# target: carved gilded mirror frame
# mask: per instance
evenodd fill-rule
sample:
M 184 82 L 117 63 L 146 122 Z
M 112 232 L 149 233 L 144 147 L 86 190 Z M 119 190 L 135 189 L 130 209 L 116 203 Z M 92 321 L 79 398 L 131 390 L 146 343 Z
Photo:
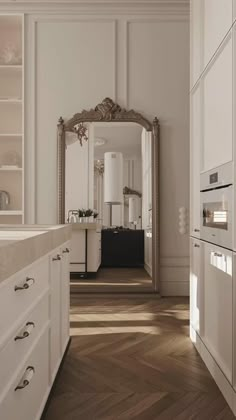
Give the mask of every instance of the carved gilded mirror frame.
M 159 269 L 160 259 L 159 257 L 160 247 L 159 210 L 159 122 L 156 117 L 152 123 L 135 111 L 123 109 L 109 98 L 105 98 L 101 103 L 97 105 L 94 109 L 86 110 L 76 114 L 66 122 L 60 117 L 58 125 L 57 156 L 57 180 L 58 202 L 58 223 L 62 224 L 65 223 L 65 161 L 66 139 L 66 132 L 77 133 L 79 141 L 82 143 L 82 136 L 87 140 L 84 128 L 83 123 L 104 122 L 130 122 L 138 124 L 145 128 L 147 132 L 152 132 L 152 283 L 154 291 L 159 291 Z M 82 127 L 82 135 L 78 131 L 78 127 Z

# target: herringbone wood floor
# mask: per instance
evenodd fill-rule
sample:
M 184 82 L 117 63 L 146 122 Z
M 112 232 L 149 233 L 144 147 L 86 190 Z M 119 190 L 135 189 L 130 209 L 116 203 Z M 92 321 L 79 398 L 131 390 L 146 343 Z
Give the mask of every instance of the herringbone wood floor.
M 96 277 L 93 279 L 75 279 L 71 280 L 71 291 L 74 293 L 104 293 L 111 292 L 109 293 L 132 292 L 151 292 L 153 288 L 152 287 L 152 280 L 144 268 L 100 268 L 97 273 Z
M 150 420 L 154 419 L 163 420 L 230 420 L 234 418 L 224 399 L 190 341 L 188 326 L 189 322 L 188 301 L 184 298 L 157 299 L 153 298 L 107 298 L 100 296 L 83 298 L 73 295 L 71 299 L 71 327 L 72 343 L 57 381 L 44 420 L 94 420 L 98 419 L 109 420 L 123 419 Z

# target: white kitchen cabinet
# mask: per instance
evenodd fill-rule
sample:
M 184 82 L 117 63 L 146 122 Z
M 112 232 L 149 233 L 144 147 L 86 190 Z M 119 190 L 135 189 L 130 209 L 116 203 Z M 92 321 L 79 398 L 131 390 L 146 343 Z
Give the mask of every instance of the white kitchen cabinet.
M 203 47 L 204 55 L 204 66 L 206 66 L 230 29 L 232 25 L 233 19 L 233 4 L 232 0 L 204 0 L 203 4 L 204 8 L 203 12 L 204 20 L 204 25 L 203 29 L 204 37 L 204 43 Z M 199 1 L 194 0 L 195 4 Z
M 86 229 L 87 231 L 87 273 L 96 273 L 100 267 L 101 261 L 101 225 L 94 223 L 86 223 L 88 224 L 79 223 L 77 224 L 72 224 L 72 237 L 71 241 L 70 264 L 70 272 L 80 273 L 81 277 L 86 270 Z
M 55 377 L 69 341 L 69 257 L 70 241 L 67 241 L 57 248 L 37 260 L 33 260 L 31 265 L 25 266 L 19 271 L 0 282 L 0 375 L 1 379 L 0 388 L 0 419 L 13 420 L 25 419 L 30 420 L 39 420 L 46 402 Z M 32 241 L 33 256 L 36 251 L 35 241 Z M 57 233 L 51 232 L 51 241 Z M 50 243 L 50 236 L 44 243 Z M 43 241 L 39 245 L 41 251 Z
M 50 256 L 50 271 L 51 293 L 51 312 L 50 316 L 51 320 L 50 348 L 50 362 L 51 380 L 53 381 L 55 377 L 60 362 L 61 352 L 61 329 L 60 331 L 61 323 L 61 318 L 60 314 L 61 306 L 61 257 L 61 249 L 57 248 Z
M 233 121 L 233 76 L 232 43 L 232 34 L 230 33 L 218 52 L 210 66 L 204 74 L 203 81 L 203 130 L 202 159 L 201 166 L 203 172 L 217 167 L 233 160 L 233 133 L 232 129 Z
M 97 272 L 101 264 L 101 229 L 96 229 L 98 230 L 93 230 L 88 232 L 88 272 Z
M 50 363 L 51 377 L 53 381 L 58 369 L 63 354 L 67 346 L 69 338 L 69 321 L 70 293 L 69 263 L 70 245 L 70 241 L 62 245 L 64 246 L 55 249 L 50 256 L 50 269 L 51 291 L 51 346 Z
M 202 253 L 203 249 L 202 242 L 196 239 L 191 238 L 190 241 L 190 323 L 192 327 L 200 337 L 203 335 L 204 321 L 204 294 L 203 271 L 203 262 Z
M 199 78 L 203 69 L 203 62 L 202 45 L 203 39 L 202 35 L 203 33 L 202 29 L 203 25 L 203 0 L 191 0 L 190 11 L 191 9 L 191 79 L 190 84 L 191 82 L 191 88 L 193 87 Z
M 204 243 L 204 311 L 204 332 L 202 336 L 203 341 L 207 348 L 226 377 L 232 384 L 233 360 L 233 339 L 232 335 L 233 327 L 233 289 L 232 266 L 233 259 L 232 252 L 208 243 Z
M 190 232 L 191 236 L 199 238 L 200 234 L 200 159 L 202 135 L 202 106 L 201 102 L 202 98 L 201 93 L 201 85 L 197 84 L 195 88 L 191 93 L 191 131 L 190 154 L 190 219 Z
M 70 244 L 68 241 L 62 248 L 61 272 L 61 308 L 60 312 L 61 318 L 61 350 L 63 355 L 65 350 L 68 343 L 69 331 L 69 319 L 68 315 L 70 310 L 70 275 L 69 266 L 70 256 L 69 258 L 70 252 Z
M 17 373 L 13 378 L 8 391 L 0 404 L 0 418 L 3 420 L 39 420 L 42 409 L 42 405 L 49 390 L 49 328 L 47 326 L 35 345 L 29 357 L 17 371 Z M 24 377 L 29 381 L 28 385 L 20 389 L 23 385 Z

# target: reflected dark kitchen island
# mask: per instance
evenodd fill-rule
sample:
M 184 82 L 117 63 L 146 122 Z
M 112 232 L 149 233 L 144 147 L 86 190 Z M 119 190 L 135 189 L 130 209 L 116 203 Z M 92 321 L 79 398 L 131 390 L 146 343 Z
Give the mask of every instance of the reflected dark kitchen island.
M 110 228 L 102 230 L 102 262 L 101 267 L 144 267 L 144 230 L 136 230 L 121 228 Z

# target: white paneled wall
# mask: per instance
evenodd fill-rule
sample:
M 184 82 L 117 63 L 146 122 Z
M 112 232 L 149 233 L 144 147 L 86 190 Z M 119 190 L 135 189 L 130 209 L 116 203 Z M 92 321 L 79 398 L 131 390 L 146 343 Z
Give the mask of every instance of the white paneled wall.
M 189 261 L 188 238 L 178 234 L 178 209 L 183 206 L 188 208 L 189 198 L 189 110 L 188 92 L 189 82 L 189 22 L 188 11 L 181 1 L 180 9 L 171 2 L 165 7 L 143 2 L 141 11 L 140 5 L 130 7 L 125 4 L 119 7 L 119 13 L 114 13 L 114 8 L 96 6 L 85 8 L 81 12 L 79 7 L 71 5 L 56 8 L 39 5 L 40 12 L 34 12 L 32 4 L 26 20 L 26 42 L 27 80 L 26 88 L 27 110 L 27 177 L 26 188 L 29 199 L 27 204 L 27 222 L 48 223 L 56 223 L 56 125 L 59 117 L 68 118 L 77 112 L 93 107 L 108 95 L 122 106 L 140 111 L 151 120 L 156 116 L 160 119 L 161 135 L 160 201 L 161 206 L 161 280 L 166 287 L 161 288 L 164 294 L 188 294 L 188 273 Z M 35 165 L 32 155 L 35 151 Z M 63 8 L 63 14 L 57 14 Z

